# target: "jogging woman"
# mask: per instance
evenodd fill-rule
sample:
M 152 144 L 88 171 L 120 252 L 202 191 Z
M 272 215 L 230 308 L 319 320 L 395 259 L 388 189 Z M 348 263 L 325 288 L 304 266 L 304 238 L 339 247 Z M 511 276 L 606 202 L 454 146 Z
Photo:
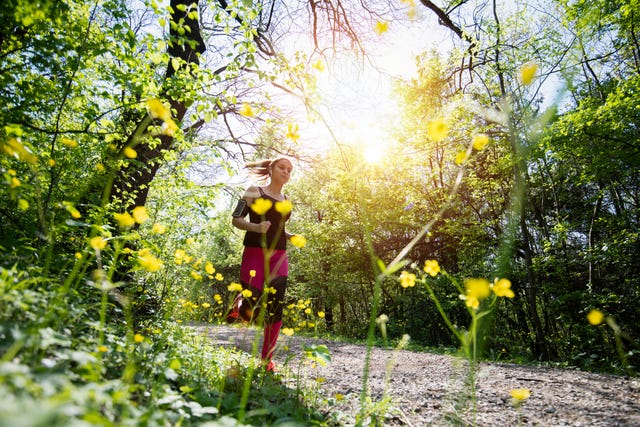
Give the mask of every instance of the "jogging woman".
M 285 223 L 290 217 L 291 203 L 283 193 L 283 186 L 289 181 L 292 170 L 292 164 L 286 157 L 249 163 L 245 166 L 254 174 L 265 182 L 268 178 L 268 186 L 250 186 L 245 192 L 233 213 L 232 224 L 239 229 L 246 231 L 243 242 L 244 246 L 240 271 L 240 280 L 244 290 L 251 290 L 251 297 L 243 298 L 241 293 L 236 298 L 227 319 L 230 323 L 237 320 L 252 321 L 259 320 L 260 307 L 267 307 L 264 316 L 264 334 L 261 357 L 267 371 L 274 371 L 275 366 L 272 359 L 282 324 L 283 310 L 288 274 L 288 259 L 286 249 L 287 239 L 293 236 L 285 231 Z M 264 293 L 265 285 L 269 288 L 269 292 Z

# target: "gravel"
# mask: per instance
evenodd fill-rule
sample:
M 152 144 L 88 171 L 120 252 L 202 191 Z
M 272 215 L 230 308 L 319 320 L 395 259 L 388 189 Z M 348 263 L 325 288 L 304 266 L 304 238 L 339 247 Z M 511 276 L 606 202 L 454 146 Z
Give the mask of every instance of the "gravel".
M 402 350 L 372 348 L 369 357 L 368 394 L 372 403 L 367 406 L 371 413 L 384 418 L 384 426 L 524 426 L 625 426 L 640 426 L 640 379 L 566 369 L 498 363 L 480 363 L 476 375 L 476 389 L 475 410 L 471 399 L 467 398 L 469 389 L 465 384 L 469 374 L 464 361 L 452 356 Z M 364 368 L 367 352 L 366 346 L 281 335 L 275 361 L 279 363 L 280 373 L 286 380 L 288 368 L 300 374 L 309 386 L 316 390 L 327 413 L 333 414 L 339 425 L 353 425 L 360 410 Z M 209 336 L 215 344 L 234 346 L 243 351 L 250 351 L 256 330 L 249 327 L 200 325 L 195 327 L 197 332 Z M 331 362 L 325 365 L 311 362 L 304 357 L 303 345 L 326 345 L 331 355 Z M 510 392 L 514 389 L 528 389 L 531 395 L 519 405 L 514 405 Z

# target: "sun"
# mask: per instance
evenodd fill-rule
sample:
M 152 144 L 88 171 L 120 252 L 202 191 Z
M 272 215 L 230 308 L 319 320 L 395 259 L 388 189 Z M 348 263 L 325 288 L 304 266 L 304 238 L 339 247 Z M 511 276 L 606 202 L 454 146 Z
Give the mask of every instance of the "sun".
M 362 147 L 362 152 L 363 158 L 366 163 L 372 164 L 376 164 L 381 163 L 384 158 L 386 154 L 386 150 L 384 145 L 377 143 Z

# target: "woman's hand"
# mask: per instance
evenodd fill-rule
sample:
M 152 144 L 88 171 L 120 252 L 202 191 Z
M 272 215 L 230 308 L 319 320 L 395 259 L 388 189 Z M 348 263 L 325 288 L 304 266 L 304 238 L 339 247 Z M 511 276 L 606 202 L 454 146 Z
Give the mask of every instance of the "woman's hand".
M 257 224 L 256 223 L 256 228 L 255 232 L 258 233 L 263 234 L 267 232 L 271 225 L 271 222 L 269 221 L 264 221 Z

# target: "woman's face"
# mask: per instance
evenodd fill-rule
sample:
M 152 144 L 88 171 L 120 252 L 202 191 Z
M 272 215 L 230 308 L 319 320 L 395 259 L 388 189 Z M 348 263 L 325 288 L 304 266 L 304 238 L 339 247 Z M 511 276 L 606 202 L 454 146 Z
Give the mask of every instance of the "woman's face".
M 279 182 L 283 184 L 287 182 L 290 178 L 292 170 L 292 164 L 288 160 L 284 159 L 280 159 L 273 164 L 271 172 L 271 179 L 275 181 Z

